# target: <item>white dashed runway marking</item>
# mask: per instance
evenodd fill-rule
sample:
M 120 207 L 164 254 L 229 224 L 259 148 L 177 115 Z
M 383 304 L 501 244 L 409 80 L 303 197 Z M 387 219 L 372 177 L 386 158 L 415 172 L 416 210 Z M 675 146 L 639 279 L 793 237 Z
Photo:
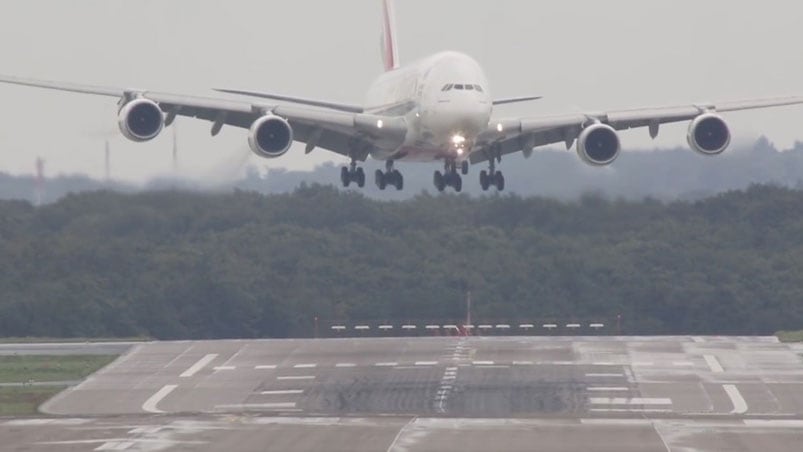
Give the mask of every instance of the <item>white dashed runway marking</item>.
M 303 376 L 279 376 L 278 375 L 277 380 L 313 380 L 317 377 L 309 375 L 305 375 Z
M 298 389 L 291 389 L 289 390 L 277 390 L 261 391 L 260 394 L 263 395 L 286 395 L 303 394 L 304 390 Z

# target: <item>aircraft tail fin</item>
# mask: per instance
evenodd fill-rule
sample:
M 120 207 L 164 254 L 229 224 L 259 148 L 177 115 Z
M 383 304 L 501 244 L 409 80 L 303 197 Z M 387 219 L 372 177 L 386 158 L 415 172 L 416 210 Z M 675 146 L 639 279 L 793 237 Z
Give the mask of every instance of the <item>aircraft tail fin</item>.
M 391 71 L 400 67 L 398 47 L 397 46 L 394 1 L 393 0 L 383 0 L 383 20 L 381 42 L 381 50 L 385 71 Z

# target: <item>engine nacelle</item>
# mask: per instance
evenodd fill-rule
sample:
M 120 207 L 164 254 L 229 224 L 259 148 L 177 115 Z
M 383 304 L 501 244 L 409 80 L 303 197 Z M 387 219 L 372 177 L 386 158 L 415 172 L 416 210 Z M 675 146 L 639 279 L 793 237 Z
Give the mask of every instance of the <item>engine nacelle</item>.
M 731 140 L 731 134 L 728 126 L 724 119 L 718 115 L 710 113 L 706 113 L 695 118 L 690 124 L 687 139 L 690 146 L 696 152 L 706 155 L 717 155 L 725 151 L 729 145 Z
M 285 154 L 291 147 L 294 137 L 293 130 L 289 123 L 283 118 L 273 115 L 265 115 L 254 122 L 250 129 L 248 139 L 249 145 L 253 152 L 259 156 L 265 158 L 276 158 Z
M 148 99 L 139 98 L 131 101 L 125 104 L 119 111 L 118 122 L 119 127 L 123 135 L 130 140 L 137 142 L 143 142 L 151 140 L 158 136 L 164 128 L 164 115 L 158 104 Z
M 582 131 L 578 139 L 577 150 L 579 157 L 586 163 L 595 166 L 605 166 L 614 162 L 619 155 L 621 148 L 621 144 L 617 132 L 611 126 L 604 124 L 598 123 L 587 127 Z

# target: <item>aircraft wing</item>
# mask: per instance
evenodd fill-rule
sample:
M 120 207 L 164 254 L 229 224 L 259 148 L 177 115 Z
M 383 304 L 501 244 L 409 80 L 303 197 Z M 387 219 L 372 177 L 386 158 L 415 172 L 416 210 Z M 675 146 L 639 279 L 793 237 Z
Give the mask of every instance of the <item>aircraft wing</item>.
M 390 147 L 399 145 L 406 135 L 407 129 L 406 121 L 402 118 L 381 116 L 354 112 L 338 111 L 289 105 L 280 105 L 218 98 L 155 92 L 145 90 L 95 86 L 21 78 L 0 75 L 0 83 L 13 84 L 78 93 L 99 95 L 119 98 L 121 104 L 136 98 L 145 98 L 157 103 L 166 115 L 166 123 L 170 125 L 176 116 L 192 117 L 212 122 L 212 135 L 216 134 L 223 125 L 249 129 L 254 121 L 266 114 L 273 114 L 285 118 L 292 126 L 295 140 L 306 144 L 307 153 L 317 146 L 360 161 L 365 161 L 371 151 L 377 147 Z
M 471 163 L 478 163 L 520 151 L 530 152 L 535 147 L 564 142 L 569 149 L 586 126 L 593 123 L 601 123 L 609 125 L 617 130 L 647 127 L 653 137 L 657 136 L 660 125 L 691 120 L 704 113 L 719 113 L 803 104 L 803 97 L 791 97 L 773 98 L 686 105 L 619 110 L 606 112 L 573 113 L 561 115 L 527 118 L 492 120 L 488 128 L 478 139 L 477 150 L 471 156 Z

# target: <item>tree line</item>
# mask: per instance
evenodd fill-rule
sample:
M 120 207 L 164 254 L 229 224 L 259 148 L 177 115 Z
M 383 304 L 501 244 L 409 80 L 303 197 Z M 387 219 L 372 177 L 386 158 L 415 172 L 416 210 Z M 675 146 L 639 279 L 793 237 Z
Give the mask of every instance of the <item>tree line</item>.
M 313 317 L 349 321 L 463 318 L 465 292 L 471 289 L 476 319 L 585 318 L 623 318 L 624 334 L 754 334 L 803 328 L 803 191 L 760 185 L 702 200 L 666 203 L 650 199 L 631 201 L 587 195 L 574 202 L 513 195 L 470 196 L 422 194 L 405 201 L 379 201 L 331 187 L 312 185 L 284 194 L 267 195 L 242 191 L 208 194 L 168 190 L 131 194 L 102 191 L 72 195 L 38 208 L 25 201 L 0 201 L 0 336 L 207 338 L 294 337 L 310 336 Z

